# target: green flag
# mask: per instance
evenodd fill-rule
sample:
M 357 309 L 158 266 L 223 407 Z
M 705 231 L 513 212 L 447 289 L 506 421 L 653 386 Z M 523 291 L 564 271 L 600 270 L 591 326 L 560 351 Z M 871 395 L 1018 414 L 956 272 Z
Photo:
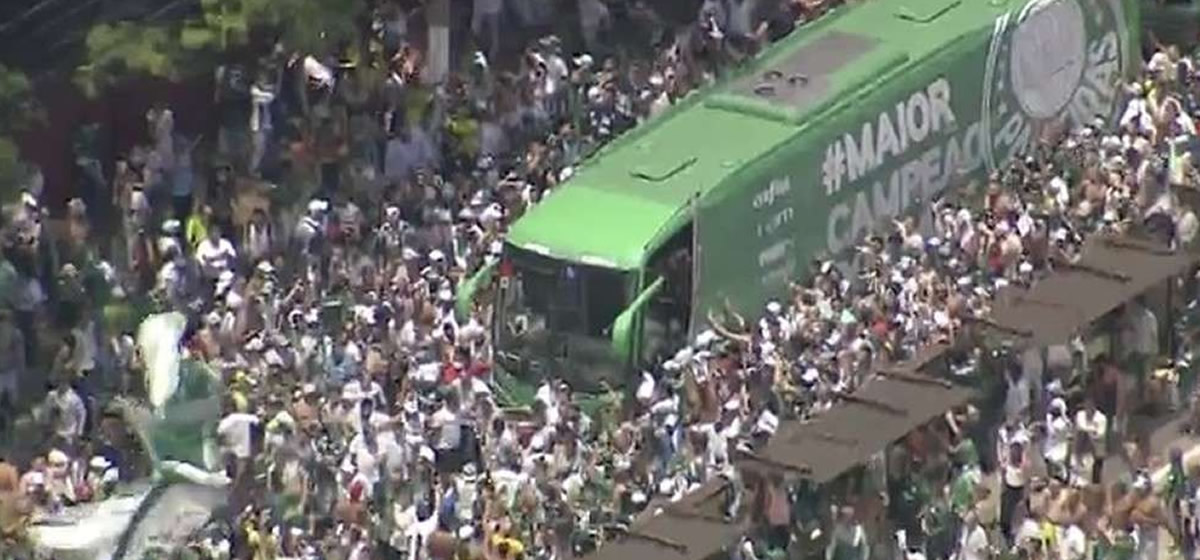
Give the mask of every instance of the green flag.
M 205 364 L 197 360 L 183 358 L 180 345 L 187 319 L 179 313 L 166 313 L 149 316 L 138 330 L 138 345 L 144 358 L 146 382 L 152 414 L 137 424 L 154 462 L 156 471 L 162 474 L 164 464 L 179 463 L 201 471 L 212 471 L 220 468 L 215 446 L 215 430 L 221 416 L 220 400 L 221 384 L 219 377 Z

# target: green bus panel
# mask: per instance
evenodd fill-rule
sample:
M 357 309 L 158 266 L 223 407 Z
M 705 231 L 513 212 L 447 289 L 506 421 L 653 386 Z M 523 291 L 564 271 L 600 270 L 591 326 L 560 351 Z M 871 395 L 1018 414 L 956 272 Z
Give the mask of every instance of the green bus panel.
M 924 15 L 862 7 L 834 20 L 821 35 L 839 34 L 844 40 L 827 45 L 835 49 L 857 48 L 852 37 L 874 35 L 863 52 L 910 52 L 905 41 L 930 43 L 929 36 L 907 39 L 905 34 L 879 31 L 890 16 L 919 34 L 951 33 L 936 50 L 902 59 L 864 55 L 858 64 L 872 73 L 860 85 L 828 83 L 804 75 L 791 81 L 827 89 L 842 96 L 790 95 L 784 103 L 824 107 L 818 112 L 795 110 L 797 133 L 728 177 L 712 196 L 702 198 L 696 218 L 696 303 L 693 307 L 692 331 L 705 329 L 707 313 L 727 299 L 737 308 L 753 316 L 768 299 L 786 295 L 788 283 L 804 276 L 815 258 L 845 259 L 863 236 L 922 208 L 942 191 L 982 177 L 1025 148 L 1046 126 L 1074 126 L 1100 117 L 1111 118 L 1121 96 L 1123 80 L 1138 69 L 1137 6 L 1132 0 L 1035 0 L 998 9 L 996 2 L 949 2 L 943 11 Z M 790 114 L 755 100 L 743 102 L 747 116 L 791 118 Z M 819 67 L 823 53 L 813 49 L 803 63 Z M 718 98 L 714 102 L 738 111 L 737 103 Z M 980 19 L 978 10 L 993 10 L 995 15 Z M 889 68 L 879 60 L 904 60 Z M 833 74 L 835 78 L 855 74 L 844 69 Z M 767 76 L 776 79 L 788 73 L 782 70 Z

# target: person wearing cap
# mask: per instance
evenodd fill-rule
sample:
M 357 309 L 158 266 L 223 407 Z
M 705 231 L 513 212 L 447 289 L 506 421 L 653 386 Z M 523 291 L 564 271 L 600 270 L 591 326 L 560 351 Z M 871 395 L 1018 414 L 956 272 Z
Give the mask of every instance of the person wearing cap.
M 115 466 L 104 456 L 96 455 L 89 461 L 87 474 L 85 475 L 84 482 L 89 489 L 93 500 L 101 501 L 112 494 L 119 480 L 119 473 Z

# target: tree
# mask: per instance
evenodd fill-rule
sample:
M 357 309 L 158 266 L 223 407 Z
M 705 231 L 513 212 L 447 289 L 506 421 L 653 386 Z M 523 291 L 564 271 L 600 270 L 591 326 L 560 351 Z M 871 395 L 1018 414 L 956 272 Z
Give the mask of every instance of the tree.
M 34 94 L 32 83 L 23 73 L 0 65 L 0 205 L 7 204 L 15 200 L 21 190 L 32 176 L 32 169 L 20 159 L 18 147 L 12 137 L 44 121 L 45 115 Z
M 148 26 L 125 22 L 119 22 L 114 24 L 99 24 L 91 29 L 86 37 L 87 63 L 77 68 L 75 81 L 89 96 L 115 84 L 128 74 L 143 74 L 167 78 L 179 77 L 180 50 L 173 36 L 174 31 L 165 26 Z
M 222 57 L 246 46 L 257 31 L 279 39 L 290 50 L 311 53 L 324 53 L 346 41 L 352 42 L 358 37 L 360 20 L 367 4 L 361 0 L 201 0 L 201 13 L 181 21 L 150 25 L 125 22 L 98 25 L 90 30 L 87 39 L 87 61 L 76 70 L 77 83 L 89 94 L 93 94 L 134 73 L 177 80 L 190 73 L 207 71 Z
M 34 95 L 32 84 L 25 74 L 8 68 L 0 63 L 0 134 L 8 135 L 24 131 L 44 120 L 44 114 Z

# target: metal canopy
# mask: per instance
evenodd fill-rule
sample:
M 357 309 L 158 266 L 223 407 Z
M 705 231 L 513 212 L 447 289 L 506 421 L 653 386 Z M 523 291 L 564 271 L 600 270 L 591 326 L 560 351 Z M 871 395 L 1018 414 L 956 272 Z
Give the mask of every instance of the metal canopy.
M 587 556 L 587 560 L 703 560 L 721 552 L 750 528 L 748 515 L 734 522 L 725 521 L 722 514 L 725 484 L 724 480 L 713 480 L 703 485 L 677 502 L 664 504 L 651 504 L 646 513 L 635 520 L 627 534 L 615 540 L 605 542 L 601 548 Z
M 916 368 L 904 367 L 891 370 L 883 370 L 853 394 L 843 398 L 837 405 L 808 422 L 790 421 L 783 424 L 764 449 L 750 459 L 774 468 L 789 471 L 820 484 L 828 483 L 850 469 L 867 461 L 873 455 L 944 412 L 967 402 L 974 396 L 974 390 L 915 373 Z
M 1174 252 L 1151 242 L 1127 238 L 1098 238 L 1086 244 L 1077 263 L 1058 266 L 1050 275 L 1040 280 L 1029 289 L 1011 289 L 1000 293 L 988 322 L 997 326 L 1004 336 L 1022 345 L 1040 346 L 1064 343 L 1077 333 L 1108 313 L 1162 282 L 1180 274 L 1200 260 L 1200 255 L 1187 251 Z

